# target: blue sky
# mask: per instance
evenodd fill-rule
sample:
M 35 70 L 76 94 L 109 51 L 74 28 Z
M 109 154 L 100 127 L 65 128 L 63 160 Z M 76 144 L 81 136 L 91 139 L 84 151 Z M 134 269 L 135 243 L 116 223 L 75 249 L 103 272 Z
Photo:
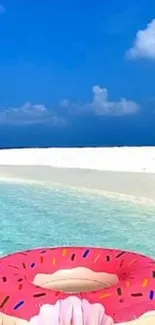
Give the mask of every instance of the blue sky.
M 96 146 L 107 145 L 155 145 L 155 19 L 155 2 L 151 0 L 147 2 L 138 0 L 114 0 L 108 1 L 98 0 L 94 1 L 72 0 L 33 1 L 25 0 L 4 0 L 0 7 L 0 41 L 1 45 L 0 58 L 0 146 L 80 146 L 92 145 Z

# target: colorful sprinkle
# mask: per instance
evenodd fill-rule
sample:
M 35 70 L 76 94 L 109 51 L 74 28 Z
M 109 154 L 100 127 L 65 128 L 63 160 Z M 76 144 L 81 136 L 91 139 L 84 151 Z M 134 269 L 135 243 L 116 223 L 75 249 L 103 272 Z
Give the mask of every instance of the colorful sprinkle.
M 8 265 L 8 267 L 14 268 L 19 270 L 19 267 L 18 267 L 14 265 Z
M 39 294 L 35 294 L 32 296 L 36 298 L 41 297 L 47 295 L 45 294 L 47 293 L 37 293 Z
M 100 296 L 99 298 L 101 299 L 106 298 L 111 296 L 111 293 L 105 293 L 101 295 Z
M 21 290 L 23 286 L 20 282 L 18 289 Z
M 23 268 L 26 269 L 26 264 L 24 263 L 22 263 Z
M 24 301 L 20 301 L 17 305 L 14 306 L 14 310 L 16 310 L 21 307 L 24 303 Z
M 71 258 L 72 262 L 74 260 L 76 255 L 74 254 L 72 254 Z
M 122 292 L 121 288 L 117 288 L 117 292 L 119 296 L 122 295 Z
M 3 308 L 6 304 L 10 297 L 8 296 L 7 295 L 0 305 L 0 308 Z
M 116 254 L 116 258 L 118 258 L 122 256 L 127 252 L 123 251 L 121 252 L 117 255 Z
M 141 293 L 132 293 L 131 296 L 135 297 L 139 297 L 144 295 Z
M 31 264 L 31 268 L 35 267 L 35 263 L 34 262 Z
M 131 285 L 131 282 L 130 281 L 126 281 L 126 286 L 128 289 Z
M 124 262 L 124 259 L 122 259 L 120 263 L 120 267 L 122 267 Z
M 41 251 L 41 254 L 43 254 L 47 252 L 48 251 L 45 250 Z
M 56 264 L 56 259 L 54 257 L 52 261 L 53 266 L 57 265 Z
M 152 277 L 155 278 L 155 271 L 152 271 Z
M 44 258 L 43 256 L 40 256 L 40 263 L 43 264 Z
M 23 281 L 23 279 L 21 278 L 19 278 L 18 281 L 19 282 Z
M 154 296 L 154 292 L 155 291 L 151 290 L 149 296 L 150 300 L 153 300 Z
M 62 251 L 62 255 L 64 258 L 67 254 L 67 249 L 65 247 Z
M 87 257 L 90 251 L 88 248 L 83 254 L 83 256 L 81 257 L 86 258 Z
M 147 279 L 144 279 L 142 284 L 142 288 L 143 286 L 144 288 L 148 285 L 149 281 L 148 277 Z
M 142 258 L 146 258 L 148 257 L 142 254 L 139 254 L 139 256 L 141 256 Z M 136 253 L 132 253 L 135 255 L 136 255 Z
M 108 254 L 106 257 L 106 261 L 109 262 L 110 260 L 110 256 Z
M 5 276 L 3 277 L 2 278 L 3 282 L 7 282 L 7 278 Z
M 97 255 L 94 259 L 94 261 L 92 262 L 96 263 L 100 257 L 100 255 Z

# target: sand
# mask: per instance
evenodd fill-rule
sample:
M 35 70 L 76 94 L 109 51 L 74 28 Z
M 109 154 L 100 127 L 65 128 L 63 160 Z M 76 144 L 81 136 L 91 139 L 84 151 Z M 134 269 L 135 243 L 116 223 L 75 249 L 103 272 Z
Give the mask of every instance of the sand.
M 113 148 L 51 148 L 21 149 L 0 150 L 0 165 L 5 165 L 36 166 L 34 165 L 49 166 L 63 168 L 75 168 L 96 170 L 105 171 L 109 171 L 140 172 L 155 173 L 155 147 L 115 147 Z
M 22 180 L 31 181 L 31 180 L 39 182 L 64 185 L 71 186 L 77 188 L 100 191 L 105 191 L 110 194 L 119 194 L 123 195 L 132 196 L 136 198 L 143 198 L 149 200 L 155 200 L 155 174 L 147 173 L 125 172 L 103 171 L 80 169 L 58 168 L 47 166 L 0 166 L 0 179 L 3 180 Z
M 0 150 L 0 180 L 15 181 L 20 180 L 41 182 L 45 183 L 66 185 L 81 189 L 106 192 L 108 194 L 116 194 L 148 200 L 155 201 L 155 147 L 116 147 L 112 148 L 48 148 L 20 149 Z

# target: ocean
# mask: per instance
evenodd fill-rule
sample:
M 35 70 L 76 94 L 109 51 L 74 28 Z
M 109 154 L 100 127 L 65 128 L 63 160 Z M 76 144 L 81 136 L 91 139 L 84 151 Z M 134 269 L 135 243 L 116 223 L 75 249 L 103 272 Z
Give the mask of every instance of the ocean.
M 39 184 L 0 182 L 0 236 L 1 240 L 0 251 L 1 256 L 14 251 L 46 246 L 77 245 L 114 247 L 141 252 L 155 257 L 155 247 L 154 243 L 155 233 L 155 207 L 137 203 L 130 201 L 126 202 L 118 199 L 88 192 L 81 192 L 65 187 L 51 187 Z

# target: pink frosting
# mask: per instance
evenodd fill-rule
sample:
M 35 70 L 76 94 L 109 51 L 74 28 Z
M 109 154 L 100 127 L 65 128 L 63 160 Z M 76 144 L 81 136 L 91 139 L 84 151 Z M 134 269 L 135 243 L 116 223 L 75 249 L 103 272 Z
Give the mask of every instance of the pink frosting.
M 55 305 L 44 304 L 41 308 L 39 314 L 31 318 L 30 325 L 87 325 L 113 325 L 114 323 L 111 317 L 105 314 L 105 310 L 103 306 L 99 303 L 91 304 L 85 299 L 81 300 L 75 296 L 71 296 L 63 300 L 58 301 Z

